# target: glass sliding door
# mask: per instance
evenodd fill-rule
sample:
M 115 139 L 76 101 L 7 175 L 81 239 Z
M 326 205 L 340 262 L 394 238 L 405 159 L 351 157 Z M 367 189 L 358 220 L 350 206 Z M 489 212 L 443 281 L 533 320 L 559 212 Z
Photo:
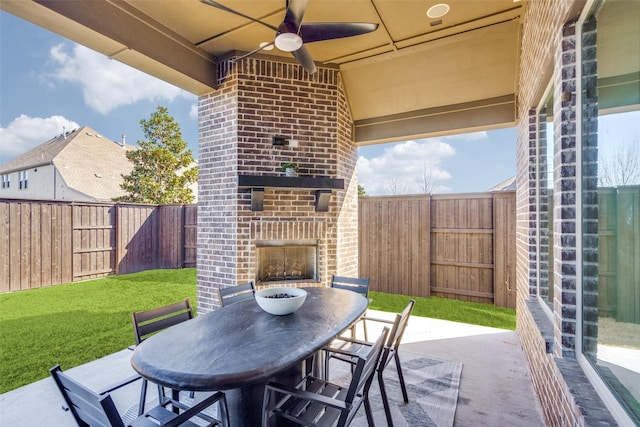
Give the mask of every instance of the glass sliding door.
M 626 415 L 636 424 L 640 424 L 640 73 L 640 1 L 608 0 L 600 5 L 582 27 L 582 122 L 581 149 L 582 287 L 582 355 L 593 368 L 602 384 L 619 404 Z

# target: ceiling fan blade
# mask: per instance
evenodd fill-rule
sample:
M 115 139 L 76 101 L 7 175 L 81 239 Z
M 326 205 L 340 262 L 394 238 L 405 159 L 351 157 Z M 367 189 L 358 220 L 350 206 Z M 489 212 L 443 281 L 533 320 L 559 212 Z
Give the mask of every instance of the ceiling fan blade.
M 310 74 L 316 74 L 317 69 L 313 60 L 311 56 L 308 52 L 304 45 L 302 47 L 292 53 L 293 55 L 306 71 Z
M 328 23 L 306 23 L 301 25 L 300 30 L 300 35 L 305 43 L 349 37 L 364 34 L 375 31 L 378 27 L 378 24 L 374 23 L 340 22 Z
M 264 26 L 277 32 L 278 28 L 269 24 L 242 13 L 229 8 L 215 1 L 211 0 L 199 0 L 203 3 L 216 8 L 236 15 L 252 21 L 260 24 Z
M 283 21 L 278 28 L 278 33 L 298 33 L 309 0 L 287 0 L 286 14 Z
M 238 57 L 233 58 L 230 62 L 233 63 L 239 62 L 239 61 L 248 57 L 260 51 L 265 50 L 270 50 L 269 47 L 274 45 L 274 42 L 266 43 L 266 42 L 259 47 L 253 50 Z
M 308 4 L 308 0 L 287 0 L 287 12 L 284 21 L 287 22 L 292 22 L 295 26 L 297 30 L 300 27 Z

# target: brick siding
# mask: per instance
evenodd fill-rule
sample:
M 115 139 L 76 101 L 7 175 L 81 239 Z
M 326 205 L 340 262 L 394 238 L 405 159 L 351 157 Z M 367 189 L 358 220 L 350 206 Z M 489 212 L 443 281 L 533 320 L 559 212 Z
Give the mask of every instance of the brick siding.
M 604 421 L 610 423 L 612 419 L 579 367 L 576 358 L 576 250 L 577 187 L 576 116 L 576 30 L 574 22 L 579 12 L 580 2 L 568 1 L 559 2 L 529 1 L 523 21 L 518 113 L 517 184 L 517 328 L 532 377 L 533 385 L 542 407 L 546 424 L 556 426 L 581 426 Z M 537 180 L 546 174 L 546 166 L 537 162 L 544 147 L 538 145 L 537 107 L 550 80 L 554 81 L 554 156 L 553 227 L 554 283 L 553 319 L 549 319 L 537 301 L 538 261 L 544 267 L 544 260 L 538 258 L 536 245 L 547 243 L 543 235 L 537 236 L 537 220 L 543 218 L 536 202 L 540 195 L 544 205 L 544 194 L 538 194 Z M 592 34 L 588 40 L 592 40 L 595 47 L 595 38 Z M 594 155 L 587 150 L 584 155 Z

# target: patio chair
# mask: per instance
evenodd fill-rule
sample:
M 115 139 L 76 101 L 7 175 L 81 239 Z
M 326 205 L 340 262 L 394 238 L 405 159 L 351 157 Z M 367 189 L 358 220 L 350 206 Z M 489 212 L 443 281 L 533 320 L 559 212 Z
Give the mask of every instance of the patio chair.
M 391 329 L 384 347 L 379 365 L 377 370 L 379 386 L 383 402 L 388 426 L 393 427 L 393 422 L 391 417 L 391 413 L 383 378 L 383 372 L 386 366 L 394 359 L 403 397 L 405 404 L 409 401 L 406 387 L 399 357 L 398 350 L 409 319 L 416 301 L 411 299 L 408 304 L 402 312 L 397 314 L 393 321 L 383 319 L 367 317 L 367 320 L 384 324 L 391 324 Z M 374 344 L 366 341 L 352 340 L 347 340 L 342 337 L 333 341 L 329 346 L 324 349 L 325 355 L 325 366 L 324 370 L 326 379 L 329 379 L 329 364 L 331 359 L 336 359 L 350 364 L 353 366 L 357 363 L 359 355 L 363 352 L 367 352 Z
M 193 311 L 190 303 L 190 299 L 186 298 L 185 300 L 144 311 L 136 312 L 132 312 L 132 322 L 137 346 L 138 345 L 152 335 L 162 330 L 185 321 L 193 318 Z M 148 381 L 142 377 L 142 382 L 138 415 L 142 415 L 145 407 Z M 166 398 L 163 386 L 158 385 L 158 396 L 160 403 Z M 193 398 L 193 392 L 189 395 Z
M 332 275 L 330 287 L 335 288 L 349 290 L 360 294 L 369 299 L 368 295 L 369 291 L 369 278 L 357 278 L 341 276 Z M 356 332 L 356 326 L 358 322 L 356 322 L 350 327 L 351 333 L 351 338 L 355 338 Z M 362 318 L 365 341 L 368 340 L 366 325 L 366 321 Z
M 218 300 L 220 301 L 221 307 L 224 307 L 248 299 L 254 299 L 255 290 L 254 281 L 249 282 L 235 286 L 223 288 L 217 288 Z
M 204 423 L 195 424 L 189 420 L 195 417 L 206 423 L 206 426 L 229 426 L 227 405 L 224 393 L 216 392 L 191 407 L 170 399 L 144 413 L 134 420 L 125 422 L 119 413 L 109 393 L 99 394 L 93 391 L 71 378 L 63 372 L 58 364 L 49 370 L 77 424 L 82 427 L 88 426 L 97 427 L 107 426 L 118 427 L 130 426 L 134 427 L 161 426 L 177 426 L 198 427 Z M 201 412 L 218 402 L 218 419 Z M 170 405 L 173 409 L 178 408 L 182 411 L 179 415 L 166 407 Z
M 262 427 L 267 426 L 271 417 L 277 417 L 303 426 L 333 426 L 337 419 L 337 427 L 349 426 L 360 406 L 364 403 L 368 425 L 374 426 L 373 416 L 368 394 L 389 330 L 385 327 L 376 342 L 371 345 L 366 353 L 357 356 L 356 367 L 350 382 L 348 386 L 341 386 L 311 375 L 307 375 L 294 387 L 273 383 L 267 384 L 264 395 L 263 408 Z

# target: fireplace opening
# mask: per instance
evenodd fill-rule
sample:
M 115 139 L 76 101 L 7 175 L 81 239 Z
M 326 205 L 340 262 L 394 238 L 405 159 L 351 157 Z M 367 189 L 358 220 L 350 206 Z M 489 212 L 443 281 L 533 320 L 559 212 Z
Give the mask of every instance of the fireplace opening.
M 256 284 L 273 282 L 296 281 L 318 281 L 317 272 L 317 252 L 318 244 L 317 240 L 275 240 L 256 242 L 257 256 Z

